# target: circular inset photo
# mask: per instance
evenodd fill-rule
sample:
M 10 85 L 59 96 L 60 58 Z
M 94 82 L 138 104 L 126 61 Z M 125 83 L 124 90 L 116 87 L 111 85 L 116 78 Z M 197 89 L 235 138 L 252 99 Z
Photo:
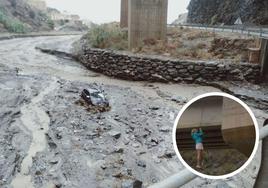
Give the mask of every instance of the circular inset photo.
M 187 103 L 180 112 L 176 120 L 173 131 L 173 141 L 175 150 L 182 163 L 191 171 L 197 175 L 204 178 L 215 179 L 221 179 L 230 177 L 240 172 L 250 163 L 256 152 L 258 145 L 258 139 L 259 135 L 257 121 L 249 107 L 239 99 L 228 94 L 222 93 L 209 93 L 200 96 Z

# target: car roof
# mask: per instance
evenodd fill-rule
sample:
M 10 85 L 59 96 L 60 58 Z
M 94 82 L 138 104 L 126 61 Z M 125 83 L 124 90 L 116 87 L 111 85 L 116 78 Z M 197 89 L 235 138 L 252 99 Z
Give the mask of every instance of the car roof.
M 98 89 L 94 88 L 87 88 L 89 89 L 84 89 L 90 92 L 102 92 Z

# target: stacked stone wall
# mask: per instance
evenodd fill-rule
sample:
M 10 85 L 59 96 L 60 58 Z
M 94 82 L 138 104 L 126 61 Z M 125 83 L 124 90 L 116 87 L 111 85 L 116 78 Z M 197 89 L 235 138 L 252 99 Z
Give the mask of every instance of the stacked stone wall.
M 87 48 L 89 49 L 84 50 L 84 54 L 79 56 L 79 61 L 87 67 L 87 68 L 104 74 L 110 76 L 128 80 L 143 81 L 179 82 L 184 82 L 191 83 L 201 81 L 248 81 L 254 83 L 260 82 L 260 66 L 255 64 L 243 63 L 214 62 L 198 61 L 188 61 L 159 57 L 139 55 L 109 50 L 93 49 Z

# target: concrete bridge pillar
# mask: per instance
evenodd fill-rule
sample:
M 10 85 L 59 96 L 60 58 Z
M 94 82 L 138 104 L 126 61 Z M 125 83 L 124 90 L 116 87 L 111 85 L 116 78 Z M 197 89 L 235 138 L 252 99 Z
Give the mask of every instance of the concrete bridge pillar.
M 168 4 L 168 0 L 128 0 L 128 28 L 129 44 L 129 48 L 132 49 L 141 45 L 144 39 L 160 39 L 165 40 L 167 27 L 167 16 Z
M 261 42 L 261 50 L 260 59 L 261 69 L 261 73 L 263 78 L 267 83 L 268 79 L 268 39 L 262 39 Z
M 120 23 L 120 27 L 123 28 L 127 28 L 128 26 L 128 1 L 130 0 L 121 0 L 121 10 Z

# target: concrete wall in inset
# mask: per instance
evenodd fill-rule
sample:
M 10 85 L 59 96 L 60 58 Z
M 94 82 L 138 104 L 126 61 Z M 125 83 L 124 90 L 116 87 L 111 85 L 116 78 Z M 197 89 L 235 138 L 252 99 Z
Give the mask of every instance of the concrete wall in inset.
M 129 11 L 128 16 L 128 20 L 129 42 L 129 48 L 131 49 L 139 46 L 144 39 L 149 39 L 153 38 L 158 39 L 165 39 L 166 35 L 167 25 L 167 18 L 168 0 L 129 0 L 128 3 L 129 4 L 128 11 Z
M 127 28 L 128 26 L 128 0 L 121 0 L 121 10 L 120 23 L 120 27 L 123 28 Z
M 234 148 L 235 148 L 244 154 L 248 157 L 250 156 L 253 150 L 255 143 L 256 136 L 255 129 L 253 121 L 251 117 L 244 107 L 242 106 L 237 102 L 231 99 L 225 98 L 224 97 L 223 104 L 223 111 L 222 134 L 225 141 L 227 143 Z
M 222 123 L 222 104 L 223 98 L 221 97 L 216 96 L 213 96 L 209 97 L 203 98 L 197 101 L 192 104 L 185 110 L 180 119 L 178 124 L 178 128 L 195 128 L 199 127 L 216 126 L 220 126 Z
M 223 116 L 222 129 L 230 129 L 234 128 L 241 127 L 253 126 L 254 124 L 251 117 L 247 111 L 242 105 L 237 102 L 233 100 L 228 98 L 224 98 L 223 103 Z

